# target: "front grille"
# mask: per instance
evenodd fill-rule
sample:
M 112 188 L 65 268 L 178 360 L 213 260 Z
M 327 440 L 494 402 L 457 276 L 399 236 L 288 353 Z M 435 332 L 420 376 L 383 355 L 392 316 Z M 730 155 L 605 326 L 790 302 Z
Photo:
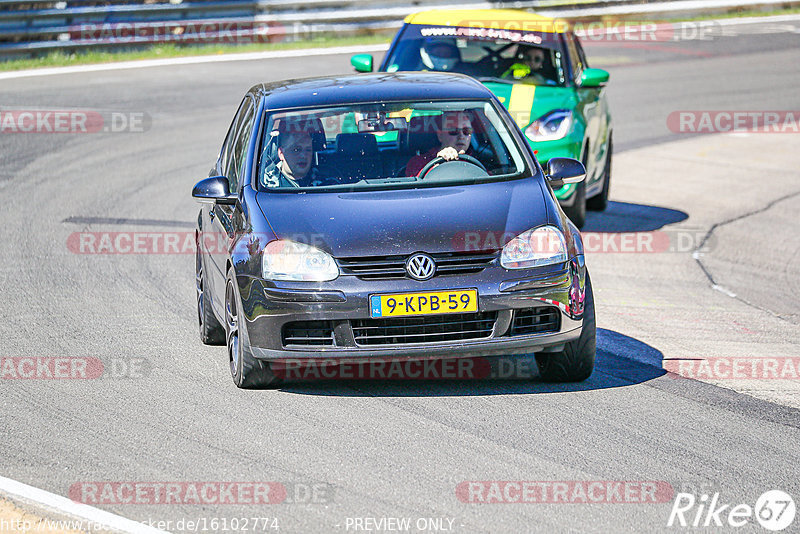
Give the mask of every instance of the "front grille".
M 282 333 L 282 342 L 285 347 L 294 346 L 334 346 L 333 321 L 298 321 L 287 323 L 283 326 Z
M 394 256 L 382 256 L 338 258 L 337 262 L 344 275 L 354 275 L 363 280 L 376 280 L 409 278 L 405 268 L 405 263 L 409 255 L 396 255 Z M 482 271 L 497 257 L 497 253 L 468 253 L 448 253 L 430 254 L 437 266 L 435 276 L 477 273 Z
M 351 322 L 356 344 L 362 346 L 457 341 L 489 338 L 492 333 L 497 316 L 497 312 L 484 312 L 482 313 L 450 314 L 445 315 L 393 318 L 359 319 Z
M 554 307 L 538 307 L 534 308 L 516 310 L 509 333 L 510 337 L 511 336 L 556 332 L 560 329 L 560 313 L 558 309 Z

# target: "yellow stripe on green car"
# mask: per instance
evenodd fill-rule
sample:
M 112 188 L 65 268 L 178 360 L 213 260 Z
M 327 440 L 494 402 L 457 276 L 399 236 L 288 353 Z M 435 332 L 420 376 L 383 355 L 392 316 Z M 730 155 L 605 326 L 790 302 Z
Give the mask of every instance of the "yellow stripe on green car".
M 523 129 L 527 127 L 531 120 L 531 114 L 536 88 L 534 85 L 516 84 L 512 88 L 509 100 L 508 110 L 512 117 L 520 128 Z

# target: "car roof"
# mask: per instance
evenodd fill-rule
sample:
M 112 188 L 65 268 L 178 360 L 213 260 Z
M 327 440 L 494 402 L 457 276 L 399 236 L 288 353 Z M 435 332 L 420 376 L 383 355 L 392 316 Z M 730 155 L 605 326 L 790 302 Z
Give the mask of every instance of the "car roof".
M 459 74 L 432 72 L 398 72 L 396 73 L 375 73 L 332 76 L 287 80 L 276 82 L 260 84 L 251 88 L 251 92 L 264 95 L 267 109 L 279 109 L 390 101 L 439 100 L 449 99 L 454 100 L 484 100 L 493 98 L 492 92 L 471 77 Z
M 565 20 L 552 18 L 525 11 L 509 9 L 475 9 L 471 10 L 431 10 L 415 13 L 406 17 L 404 22 L 410 24 L 466 27 L 530 31 L 549 33 L 564 33 L 569 30 L 569 25 Z

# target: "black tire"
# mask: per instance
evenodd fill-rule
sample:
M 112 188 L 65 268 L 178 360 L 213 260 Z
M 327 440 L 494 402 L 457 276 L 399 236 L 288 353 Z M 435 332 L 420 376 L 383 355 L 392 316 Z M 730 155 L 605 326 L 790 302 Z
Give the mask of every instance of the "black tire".
M 586 205 L 588 210 L 597 211 L 603 211 L 607 208 L 609 196 L 611 174 L 613 153 L 613 140 L 610 136 L 603 175 L 603 187 L 601 193 L 593 197 L 588 199 Z
M 574 200 L 571 206 L 562 208 L 567 216 L 575 225 L 579 229 L 585 225 L 586 219 L 586 186 L 585 180 L 576 184 L 576 189 L 574 195 Z
M 255 389 L 273 387 L 277 387 L 279 380 L 272 372 L 269 363 L 258 359 L 253 356 L 244 336 L 240 336 L 239 323 L 239 296 L 235 289 L 235 284 L 233 278 L 233 271 L 229 270 L 226 279 L 225 313 L 226 317 L 225 336 L 227 350 L 232 378 L 236 386 L 243 389 Z
M 207 294 L 205 290 L 206 286 L 204 276 L 204 268 L 199 245 L 196 254 L 196 274 L 197 312 L 200 337 L 202 342 L 207 345 L 225 345 L 225 329 L 219 322 L 214 314 Z
M 536 354 L 536 359 L 542 380 L 549 382 L 579 382 L 588 378 L 593 372 L 596 353 L 596 326 L 595 311 L 591 283 L 587 272 L 586 287 L 586 292 L 582 330 L 579 339 L 566 343 L 563 352 Z

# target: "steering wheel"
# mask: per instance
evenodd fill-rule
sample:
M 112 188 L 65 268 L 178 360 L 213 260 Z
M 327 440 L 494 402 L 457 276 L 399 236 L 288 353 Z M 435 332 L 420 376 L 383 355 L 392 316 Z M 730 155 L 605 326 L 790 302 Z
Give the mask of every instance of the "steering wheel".
M 447 160 L 442 157 L 436 157 L 425 165 L 420 171 L 417 176 L 420 180 L 424 178 L 427 173 L 435 167 L 441 164 L 460 160 L 474 165 L 488 173 L 487 169 L 485 167 L 480 161 L 473 157 L 466 154 L 459 154 L 457 160 Z

